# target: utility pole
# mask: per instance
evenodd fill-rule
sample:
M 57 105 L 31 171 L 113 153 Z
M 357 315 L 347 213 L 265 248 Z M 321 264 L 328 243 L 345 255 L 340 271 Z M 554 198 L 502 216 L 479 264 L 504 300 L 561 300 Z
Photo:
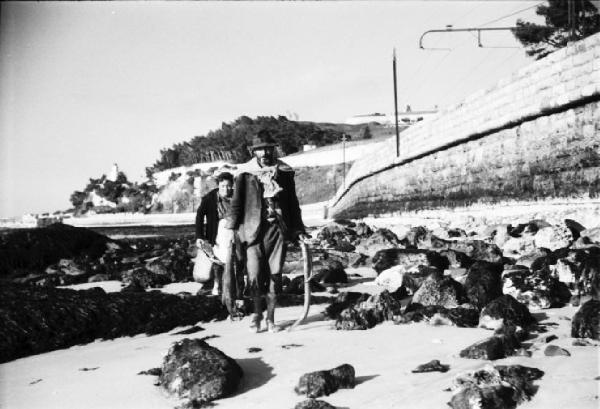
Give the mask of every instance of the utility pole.
M 396 143 L 396 157 L 400 157 L 400 145 L 399 134 L 398 115 L 397 92 L 397 85 L 396 62 L 396 51 L 394 47 L 393 56 L 393 74 L 394 96 L 394 105 L 395 121 Z

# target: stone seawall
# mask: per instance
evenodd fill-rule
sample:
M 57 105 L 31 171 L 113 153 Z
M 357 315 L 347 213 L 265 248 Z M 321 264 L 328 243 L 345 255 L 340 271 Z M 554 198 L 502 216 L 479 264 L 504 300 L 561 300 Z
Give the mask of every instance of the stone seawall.
M 520 200 L 553 197 L 597 197 L 600 186 L 600 33 L 565 48 L 516 72 L 512 77 L 501 81 L 493 87 L 471 95 L 458 105 L 443 110 L 438 116 L 406 130 L 400 137 L 401 156 L 396 158 L 394 141 L 390 140 L 384 148 L 355 162 L 348 175 L 346 189 L 339 189 L 333 201 L 331 214 L 335 217 L 353 217 L 426 208 L 463 206 L 476 202 L 491 202 L 514 199 Z

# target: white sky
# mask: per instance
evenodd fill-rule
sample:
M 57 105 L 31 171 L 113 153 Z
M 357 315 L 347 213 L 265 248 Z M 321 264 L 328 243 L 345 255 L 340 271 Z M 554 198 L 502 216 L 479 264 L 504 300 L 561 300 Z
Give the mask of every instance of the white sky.
M 520 48 L 478 48 L 475 37 L 469 32 L 426 36 L 424 46 L 450 47 L 453 51 L 424 51 L 417 48 L 421 33 L 453 24 L 455 28 L 474 26 L 512 26 L 518 18 L 535 19 L 534 8 L 509 16 L 541 2 L 522 1 L 399 1 L 389 2 L 149 2 L 2 3 L 0 22 L 0 217 L 69 208 L 69 194 L 84 188 L 90 177 L 100 177 L 115 161 L 131 180 L 138 180 L 159 156 L 159 150 L 208 132 L 240 116 L 299 114 L 300 120 L 342 122 L 350 116 L 375 112 L 393 112 L 393 97 L 391 59 L 394 46 L 398 52 L 399 106 L 411 105 L 414 111 L 457 103 L 470 93 L 492 85 L 531 61 Z M 483 46 L 518 47 L 517 43 L 509 32 L 482 34 Z

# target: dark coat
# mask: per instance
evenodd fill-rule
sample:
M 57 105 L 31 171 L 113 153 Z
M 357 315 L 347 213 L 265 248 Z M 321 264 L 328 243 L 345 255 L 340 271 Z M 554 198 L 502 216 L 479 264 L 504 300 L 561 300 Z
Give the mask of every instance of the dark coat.
M 263 188 L 257 177 L 250 173 L 242 173 L 235 178 L 235 187 L 230 209 L 227 216 L 226 228 L 237 229 L 241 241 L 250 245 L 254 244 L 260 237 L 261 227 L 267 222 L 264 217 L 266 213 L 263 200 Z M 305 233 L 305 228 L 302 221 L 301 211 L 296 193 L 293 170 L 287 166 L 287 169 L 278 171 L 276 181 L 283 190 L 276 195 L 282 212 L 282 232 L 286 240 L 294 240 L 299 233 Z
M 195 225 L 196 229 L 196 238 L 206 240 L 212 245 L 215 244 L 218 228 L 218 224 L 219 220 L 218 215 L 218 189 L 213 189 L 205 195 L 202 198 L 197 212 Z

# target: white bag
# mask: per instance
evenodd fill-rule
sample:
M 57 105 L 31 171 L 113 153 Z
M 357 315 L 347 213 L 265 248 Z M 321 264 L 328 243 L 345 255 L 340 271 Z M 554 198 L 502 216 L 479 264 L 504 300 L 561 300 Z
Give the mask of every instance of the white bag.
M 198 247 L 197 251 L 197 255 L 194 261 L 193 276 L 195 282 L 204 283 L 212 278 L 212 273 L 213 269 L 217 268 L 215 264 L 221 264 L 215 258 L 209 243 L 203 242 Z

